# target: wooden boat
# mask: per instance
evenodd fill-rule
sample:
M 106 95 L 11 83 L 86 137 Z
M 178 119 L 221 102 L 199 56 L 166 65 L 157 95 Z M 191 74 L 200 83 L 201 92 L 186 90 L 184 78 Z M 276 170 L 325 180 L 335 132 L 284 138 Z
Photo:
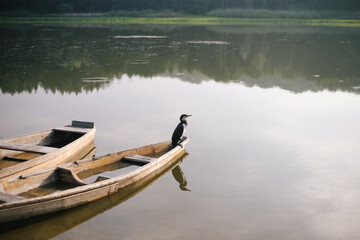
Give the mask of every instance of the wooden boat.
M 181 162 L 190 154 L 187 153 L 176 159 L 175 163 L 162 171 L 160 175 L 145 177 L 135 183 L 131 184 L 117 192 L 107 197 L 102 198 L 93 202 L 62 211 L 37 217 L 14 222 L 2 223 L 0 225 L 0 239 L 21 239 L 25 236 L 29 239 L 52 239 L 61 234 L 95 217 L 100 214 L 105 212 L 119 205 L 135 196 L 153 184 L 159 179 L 170 171 L 173 172 L 180 168 Z M 183 177 L 180 182 L 184 181 Z M 175 180 L 179 182 L 179 178 Z
M 185 154 L 184 146 L 190 141 L 184 137 L 178 146 L 172 147 L 170 141 L 160 143 L 118 152 L 95 158 L 88 158 L 60 165 L 60 166 L 23 175 L 20 177 L 12 177 L 1 180 L 0 205 L 0 223 L 20 220 L 49 213 L 67 209 L 100 199 L 124 189 L 131 185 L 135 189 L 146 178 L 155 177 L 159 175 L 166 169 L 175 164 L 178 158 Z M 136 169 L 118 175 L 118 171 L 122 171 L 128 167 Z M 104 172 L 108 172 L 109 176 L 98 175 Z M 93 183 L 87 183 L 90 179 Z
M 72 125 L 52 129 L 0 141 L 0 179 L 7 178 L 11 176 L 19 176 L 35 170 L 52 167 L 73 160 L 82 158 L 94 148 L 94 136 L 96 129 L 94 123 L 90 122 L 72 121 Z

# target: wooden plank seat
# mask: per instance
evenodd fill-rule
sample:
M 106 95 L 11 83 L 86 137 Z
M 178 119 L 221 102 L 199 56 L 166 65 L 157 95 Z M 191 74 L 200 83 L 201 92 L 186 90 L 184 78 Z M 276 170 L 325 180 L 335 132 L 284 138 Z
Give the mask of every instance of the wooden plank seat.
M 9 202 L 13 202 L 23 200 L 27 198 L 25 198 L 11 194 L 4 192 L 0 192 L 0 202 L 5 203 Z
M 19 151 L 44 154 L 50 153 L 58 149 L 59 148 L 49 147 L 45 146 L 28 144 L 16 143 L 0 141 L 0 148 L 5 149 Z
M 52 130 L 56 131 L 67 132 L 84 133 L 84 134 L 92 130 L 95 126 L 93 122 L 76 121 L 72 121 L 72 124 L 67 126 L 55 128 Z
M 91 128 L 84 128 L 68 126 L 64 126 L 66 127 L 62 127 L 54 128 L 53 131 L 64 132 L 70 132 L 86 134 L 88 132 L 92 130 Z
M 129 156 L 124 156 L 122 160 L 126 162 L 134 163 L 139 164 L 145 164 L 149 163 L 154 160 L 157 158 L 155 158 L 146 156 L 138 155 L 131 155 Z

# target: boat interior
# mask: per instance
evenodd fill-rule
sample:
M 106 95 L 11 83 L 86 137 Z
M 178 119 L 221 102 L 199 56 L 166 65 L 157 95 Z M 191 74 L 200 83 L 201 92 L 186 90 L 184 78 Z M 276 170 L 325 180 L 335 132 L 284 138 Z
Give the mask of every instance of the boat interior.
M 85 134 L 92 129 L 90 128 L 81 128 L 71 125 L 37 133 L 23 136 L 11 139 L 7 141 L 0 141 L 0 169 L 12 166 L 44 155 L 50 153 L 71 143 Z
M 56 192 L 101 181 L 127 173 L 151 162 L 169 151 L 172 147 L 169 141 L 161 143 L 110 154 L 101 157 L 93 158 L 88 158 L 64 164 L 60 166 L 23 175 L 19 178 L 15 179 L 10 179 L 5 186 L 3 185 L 3 191 L 8 195 L 15 196 L 15 198 L 3 198 L 0 194 L 0 203 L 22 199 L 26 199 L 43 196 Z

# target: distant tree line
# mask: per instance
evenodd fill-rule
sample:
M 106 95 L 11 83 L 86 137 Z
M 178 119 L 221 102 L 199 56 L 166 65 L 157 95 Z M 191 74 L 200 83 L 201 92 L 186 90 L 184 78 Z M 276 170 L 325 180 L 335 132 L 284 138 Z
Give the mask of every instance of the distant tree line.
M 176 12 L 181 12 L 187 14 L 204 14 L 209 11 L 216 9 L 229 9 L 234 8 L 282 10 L 302 9 L 311 10 L 355 11 L 360 11 L 360 0 L 270 0 L 100 0 L 13 0 L 0 0 L 0 12 L 6 12 L 25 11 L 42 14 L 53 13 L 82 13 L 99 12 L 122 11 L 136 11 L 148 9 L 157 10 L 167 9 Z

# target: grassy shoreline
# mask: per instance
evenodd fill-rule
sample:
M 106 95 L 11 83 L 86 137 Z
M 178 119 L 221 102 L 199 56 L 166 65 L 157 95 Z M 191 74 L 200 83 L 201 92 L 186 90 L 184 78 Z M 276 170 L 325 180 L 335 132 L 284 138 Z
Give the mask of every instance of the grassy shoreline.
M 73 23 L 82 24 L 80 23 L 89 24 L 167 24 L 190 25 L 282 25 L 317 26 L 355 27 L 360 27 L 360 20 L 356 19 L 353 20 L 349 19 L 295 19 L 273 18 L 231 18 L 186 16 L 187 17 L 170 17 L 166 18 L 146 17 L 0 17 L 0 23 Z

